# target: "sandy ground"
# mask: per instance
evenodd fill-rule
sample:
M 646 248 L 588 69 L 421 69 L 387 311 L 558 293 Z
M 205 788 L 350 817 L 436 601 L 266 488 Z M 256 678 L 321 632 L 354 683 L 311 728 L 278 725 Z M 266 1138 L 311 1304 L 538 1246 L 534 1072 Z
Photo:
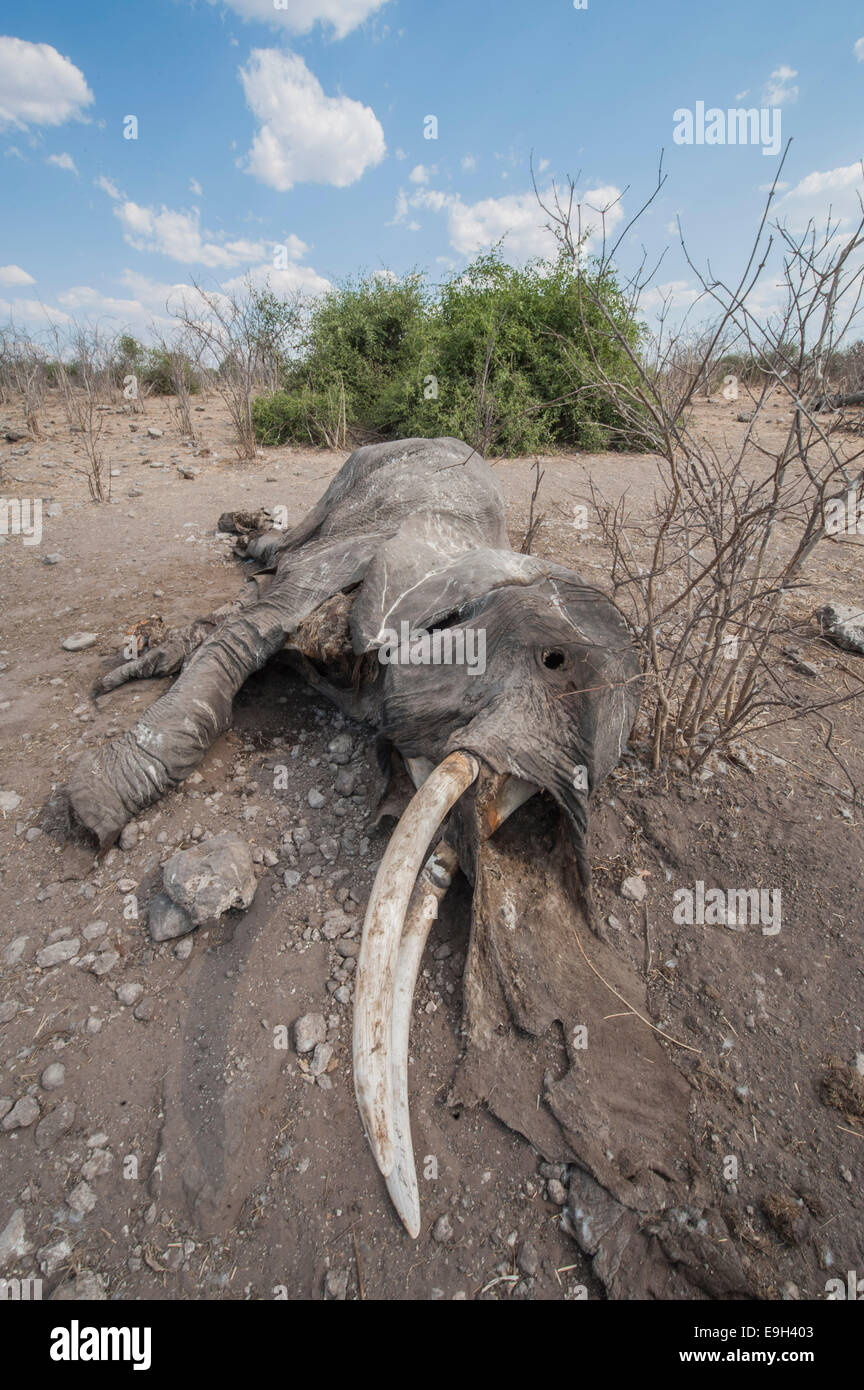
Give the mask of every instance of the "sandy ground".
M 421 1180 L 424 1230 L 416 1244 L 399 1227 L 362 1135 L 350 1078 L 351 960 L 329 940 L 334 912 L 358 927 L 387 831 L 371 824 L 378 789 L 370 734 L 324 706 L 291 674 L 267 670 L 243 688 L 233 729 L 215 744 L 194 778 L 139 819 L 131 847 L 102 856 L 67 828 L 60 791 L 83 748 L 129 726 L 166 683 L 133 684 L 94 700 L 93 682 L 118 661 L 126 630 L 154 612 L 175 626 L 237 595 L 243 578 L 215 521 L 224 510 L 282 504 L 298 520 L 324 490 L 346 456 L 312 450 L 270 449 L 254 462 L 236 462 L 222 405 L 211 399 L 194 413 L 198 440 L 183 442 L 167 402 L 147 401 L 145 416 L 106 411 L 101 442 L 113 473 L 111 504 L 88 500 L 81 442 L 49 408 L 41 442 L 0 445 L 2 496 L 43 498 L 42 544 L 0 541 L 3 640 L 0 652 L 2 913 L 0 951 L 0 1276 L 43 1277 L 45 1296 L 133 1298 L 596 1298 L 603 1292 L 568 1234 L 531 1147 L 488 1115 L 452 1104 L 470 893 L 457 887 L 431 936 L 415 1006 L 410 1083 L 416 1154 L 435 1156 L 437 1175 Z M 840 793 L 849 781 L 813 722 L 764 734 L 751 771 L 728 764 L 705 783 L 654 777 L 628 760 L 597 797 L 591 841 L 599 910 L 618 919 L 617 948 L 639 966 L 657 1024 L 701 1050 L 688 1072 L 692 1088 L 691 1136 L 755 1286 L 768 1298 L 824 1298 L 827 1279 L 863 1267 L 864 1116 L 850 1099 L 831 1105 L 825 1076 L 851 1076 L 862 1042 L 861 891 L 863 887 L 860 817 Z M 249 834 L 261 875 L 253 907 L 178 942 L 153 947 L 146 930 L 146 905 L 161 886 L 161 863 L 175 850 L 226 828 Z M 652 495 L 652 463 L 643 456 L 583 455 L 546 459 L 537 545 L 602 584 L 607 564 L 596 531 L 573 528 L 573 503 L 587 502 L 592 477 L 613 498 L 626 491 L 636 514 Z M 857 661 L 822 644 L 807 616 L 825 598 L 861 602 L 860 562 L 850 546 L 812 561 L 797 645 L 816 675 L 788 669 L 790 689 L 840 690 Z M 696 882 L 782 889 L 783 929 L 778 935 L 673 925 L 672 892 Z M 293 1050 L 273 1043 L 306 1012 L 324 1013 L 334 1053 L 330 1071 L 316 1080 Z M 533 478 L 530 460 L 496 460 L 515 544 L 523 534 Z M 864 740 L 854 704 L 835 714 L 833 747 L 859 782 Z M 702 406 L 700 418 L 719 448 L 741 436 L 734 405 Z M 619 897 L 622 877 L 641 870 L 649 887 L 646 911 Z M 328 744 L 346 730 L 352 737 L 349 764 L 335 763 Z M 84 630 L 98 638 L 86 651 L 63 651 L 62 640 Z M 68 960 L 40 966 L 37 955 L 61 941 Z M 355 786 L 339 795 L 333 782 L 347 766 Z M 180 477 L 176 462 L 201 469 L 192 481 Z

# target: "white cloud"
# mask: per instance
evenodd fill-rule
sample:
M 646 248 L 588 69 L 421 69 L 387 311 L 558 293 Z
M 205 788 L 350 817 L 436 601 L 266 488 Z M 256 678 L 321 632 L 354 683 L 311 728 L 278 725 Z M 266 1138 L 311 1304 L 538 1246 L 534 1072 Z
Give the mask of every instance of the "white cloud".
M 271 261 L 251 267 L 243 274 L 223 282 L 222 287 L 226 292 L 236 291 L 240 292 L 248 279 L 257 288 L 263 288 L 267 283 L 275 293 L 289 295 L 295 291 L 299 291 L 306 295 L 319 295 L 325 293 L 332 288 L 331 282 L 317 273 L 312 267 L 291 262 L 283 269 L 275 269 Z
M 67 153 L 63 153 L 58 155 L 49 155 L 46 161 L 65 171 L 73 172 L 77 177 L 78 171 L 73 158 Z
M 36 283 L 35 279 L 27 272 L 17 265 L 8 265 L 6 266 L 0 266 L 0 284 L 13 285 L 30 285 Z
M 100 175 L 94 181 L 94 186 L 108 194 L 108 196 L 117 201 L 122 200 L 123 195 L 114 183 L 104 175 Z
M 703 293 L 702 288 L 683 280 L 676 280 L 650 287 L 643 292 L 639 301 L 639 310 L 644 316 L 653 311 L 679 310 L 688 307 L 698 300 Z
M 94 99 L 82 72 L 67 58 L 50 45 L 34 43 L 4 35 L 0 40 L 0 128 L 7 126 L 21 128 L 31 125 L 58 126 L 71 119 L 83 119 L 83 109 L 91 104 Z
M 813 171 L 780 198 L 776 205 L 778 217 L 783 217 L 793 229 L 802 230 L 811 218 L 823 226 L 830 207 L 833 222 L 839 223 L 840 228 L 847 227 L 851 229 L 851 224 L 860 214 L 859 196 L 864 194 L 864 176 L 860 162 L 826 171 Z
M 125 241 L 137 250 L 158 253 L 185 264 L 200 265 L 214 269 L 229 269 L 241 264 L 260 260 L 268 254 L 269 242 L 248 240 L 214 240 L 213 235 L 201 230 L 198 211 L 176 211 L 163 206 L 159 209 L 140 205 L 128 199 L 119 203 L 113 210 L 123 226 Z
M 864 36 L 856 41 L 853 50 L 853 54 L 859 62 L 864 60 Z
M 547 218 L 538 204 L 533 191 L 484 199 L 469 205 L 456 196 L 429 189 L 420 189 L 408 200 L 410 206 L 427 208 L 434 212 L 447 211 L 450 246 L 462 255 L 471 256 L 504 238 L 504 253 L 510 260 L 521 261 L 535 256 L 552 257 L 556 251 L 555 238 L 545 225 Z M 606 207 L 605 228 L 608 235 L 623 217 L 619 189 L 608 185 L 581 193 L 583 228 L 592 232 L 589 249 L 598 245 L 603 229 L 602 211 Z M 552 196 L 551 188 L 541 195 L 548 204 Z
M 246 171 L 276 191 L 286 192 L 297 182 L 314 182 L 346 187 L 383 159 L 387 151 L 382 128 L 371 108 L 346 96 L 328 97 L 314 75 L 298 55 L 273 49 L 255 49 L 240 74 L 247 102 L 260 124 L 246 161 Z
M 300 34 L 308 33 L 317 24 L 331 26 L 334 37 L 341 39 L 365 21 L 368 16 L 380 9 L 388 0 L 283 0 L 277 5 L 274 0 L 225 0 L 229 7 L 244 19 L 262 22 Z
M 190 180 L 189 188 L 193 195 L 199 197 L 203 196 L 203 188 L 199 181 L 193 177 Z
M 437 173 L 437 166 L 426 167 L 422 164 L 418 164 L 410 173 L 408 177 L 411 182 L 416 184 L 427 185 L 430 181 L 430 177 Z
M 785 65 L 781 65 L 772 72 L 768 80 L 763 88 L 762 99 L 763 104 L 770 107 L 779 106 L 793 102 L 798 99 L 799 87 L 791 85 L 792 79 L 799 75 L 797 71 Z
M 0 317 L 10 319 L 18 325 L 29 325 L 42 328 L 53 325 L 61 326 L 72 323 L 72 319 L 60 310 L 44 305 L 40 300 L 17 298 L 13 300 L 0 299 Z
M 468 153 L 461 158 L 460 163 L 461 169 L 466 172 L 473 172 L 477 166 L 477 158 L 472 154 Z

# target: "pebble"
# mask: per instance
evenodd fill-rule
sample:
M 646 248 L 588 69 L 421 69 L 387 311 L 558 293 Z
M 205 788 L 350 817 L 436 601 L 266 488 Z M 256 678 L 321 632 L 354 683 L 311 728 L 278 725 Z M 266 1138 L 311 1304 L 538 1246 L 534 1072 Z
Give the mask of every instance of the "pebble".
M 95 645 L 98 639 L 96 634 L 88 632 L 80 632 L 71 635 L 62 641 L 62 648 L 67 651 L 74 652 L 85 650 Z
M 453 1239 L 453 1227 L 449 1217 L 446 1213 L 438 1218 L 434 1224 L 432 1231 L 433 1239 L 438 1243 L 447 1243 Z
M 110 972 L 119 961 L 120 957 L 118 952 L 111 950 L 104 950 L 99 953 L 94 961 L 90 966 L 90 972 L 100 978 Z
M 310 1052 L 326 1040 L 326 1024 L 322 1014 L 312 1013 L 303 1016 L 297 1020 L 294 1027 L 295 1039 L 295 1048 L 298 1053 Z
M 529 1241 L 524 1241 L 520 1246 L 517 1257 L 517 1266 L 521 1273 L 529 1277 L 535 1277 L 539 1268 L 539 1255 L 533 1244 Z
M 185 936 L 194 929 L 194 924 L 186 912 L 171 899 L 167 893 L 160 893 L 151 902 L 148 909 L 148 927 L 151 939 L 155 942 L 161 942 Z
M 62 559 L 62 555 L 58 553 L 53 553 L 47 554 L 43 557 L 43 563 L 47 566 L 54 566 L 60 563 Z
M 138 843 L 139 833 L 137 825 L 133 822 L 130 822 L 122 828 L 119 838 L 119 845 L 122 850 L 127 851 L 134 849 Z
M 68 961 L 78 954 L 80 943 L 79 938 L 74 937 L 70 939 L 55 942 L 39 951 L 36 956 L 36 964 L 41 968 L 46 969 Z
M 39 1118 L 40 1112 L 38 1103 L 33 1097 L 24 1096 L 17 1101 L 6 1115 L 2 1121 L 3 1129 L 8 1131 L 20 1128 L 27 1128 Z
M 88 1214 L 96 1206 L 97 1198 L 87 1182 L 83 1179 L 71 1190 L 66 1199 L 67 1204 L 72 1211 L 81 1216 Z
M 14 1000 L 9 1000 L 0 1004 L 0 1024 L 4 1024 L 10 1021 L 18 1011 L 20 1007 L 19 1003 Z
M 325 804 L 325 798 L 319 790 L 313 788 L 308 792 L 307 801 L 310 807 L 314 809 L 321 809 Z
M 35 1145 L 38 1150 L 53 1149 L 59 1139 L 71 1129 L 74 1123 L 76 1112 L 75 1106 L 69 1099 L 65 1099 L 45 1114 L 38 1124 L 35 1131 Z
M 82 934 L 87 941 L 97 939 L 105 934 L 108 928 L 108 922 L 100 919 L 87 925 L 83 930 Z
M 620 890 L 620 896 L 627 900 L 641 903 L 647 897 L 647 887 L 643 878 L 638 875 L 632 875 L 623 880 Z
M 0 813 L 11 813 L 21 804 L 22 797 L 14 791 L 8 789 L 0 790 Z
M 0 1234 L 0 1269 L 4 1268 L 13 1260 L 25 1256 L 33 1248 L 26 1239 L 25 1216 L 24 1209 L 19 1207 L 14 1212 Z M 10 1296 L 5 1292 L 6 1297 Z
M 311 1074 L 316 1077 L 322 1076 L 326 1071 L 334 1053 L 332 1044 L 321 1041 L 315 1047 L 309 1069 Z
M 556 1179 L 550 1179 L 547 1184 L 547 1197 L 549 1201 L 558 1206 L 565 1206 L 567 1199 L 567 1195 L 566 1190 L 561 1182 Z
M 139 983 L 128 982 L 117 986 L 115 990 L 115 995 L 120 1003 L 127 1006 L 136 1005 L 144 993 L 143 986 Z
M 53 1090 L 61 1088 L 64 1085 L 66 1076 L 65 1067 L 62 1063 L 56 1062 L 48 1065 L 43 1071 L 40 1078 L 40 1083 L 44 1090 Z

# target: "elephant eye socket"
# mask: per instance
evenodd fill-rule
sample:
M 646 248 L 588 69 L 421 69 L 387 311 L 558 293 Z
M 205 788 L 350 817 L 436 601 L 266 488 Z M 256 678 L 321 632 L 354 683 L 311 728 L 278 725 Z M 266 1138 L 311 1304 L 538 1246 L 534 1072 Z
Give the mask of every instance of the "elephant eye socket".
M 542 659 L 544 666 L 550 669 L 558 669 L 564 664 L 565 656 L 563 652 L 557 649 L 550 649 L 543 652 Z

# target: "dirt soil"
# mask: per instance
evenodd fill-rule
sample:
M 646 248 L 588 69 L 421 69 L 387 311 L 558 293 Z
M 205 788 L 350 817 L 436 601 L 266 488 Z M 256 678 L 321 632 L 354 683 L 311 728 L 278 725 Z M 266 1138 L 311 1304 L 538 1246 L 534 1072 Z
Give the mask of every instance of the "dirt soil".
M 552 1169 L 490 1114 L 453 1104 L 449 1085 L 460 1051 L 461 989 L 471 892 L 460 880 L 432 933 L 415 1003 L 409 1086 L 425 1228 L 415 1243 L 401 1230 L 363 1136 L 351 1086 L 351 956 L 335 948 L 358 939 L 366 898 L 392 822 L 372 825 L 379 785 L 370 731 L 347 723 L 290 673 L 269 668 L 241 691 L 233 730 L 218 740 L 193 778 L 142 816 L 120 846 L 103 856 L 67 826 L 61 789 L 84 748 L 130 726 L 167 682 L 134 683 L 94 699 L 94 681 L 119 661 L 126 631 L 154 613 L 177 626 L 239 594 L 242 574 L 215 522 L 224 510 L 283 505 L 293 525 L 323 492 L 345 455 L 273 448 L 251 463 L 235 461 L 225 411 L 214 399 L 195 409 L 196 443 L 182 440 L 168 402 L 148 401 L 144 416 L 106 409 L 101 443 L 113 473 L 110 505 L 88 500 L 82 439 L 68 431 L 59 406 L 45 414 L 43 440 L 0 445 L 0 493 L 44 500 L 41 544 L 1 537 L 0 816 L 0 1277 L 42 1277 L 45 1297 L 135 1299 L 546 1299 L 603 1298 L 603 1290 L 565 1228 Z M 690 1137 L 756 1291 L 765 1298 L 825 1298 L 827 1280 L 864 1270 L 864 1145 L 861 813 L 847 791 L 862 780 L 862 711 L 851 703 L 824 719 L 763 731 L 741 763 L 723 762 L 702 780 L 653 775 L 631 756 L 597 795 L 590 839 L 598 909 L 617 948 L 646 979 L 653 1022 L 696 1052 L 669 1047 L 691 1084 Z M 260 877 L 253 907 L 157 947 L 147 932 L 147 904 L 161 888 L 161 863 L 178 849 L 227 829 L 249 836 Z M 606 454 L 545 459 L 537 553 L 553 555 L 602 585 L 607 565 L 595 525 L 580 531 L 571 520 L 592 479 L 639 514 L 653 494 L 654 467 L 647 457 Z M 804 701 L 850 686 L 864 662 L 825 644 L 809 616 L 822 601 L 862 602 L 858 547 L 817 550 L 799 603 L 800 635 L 783 677 Z M 708 887 L 781 890 L 782 930 L 673 923 L 673 891 L 701 880 Z M 515 546 L 524 534 L 534 473 L 531 460 L 496 460 Z M 323 1013 L 334 1052 L 329 1071 L 316 1079 L 294 1048 L 293 1023 L 307 1013 Z M 718 448 L 741 437 L 736 405 L 700 403 L 699 423 Z M 649 889 L 643 906 L 620 896 L 622 880 L 639 873 Z M 336 762 L 329 744 L 348 730 L 350 761 Z M 67 652 L 64 638 L 93 632 L 95 645 Z M 347 770 L 354 790 L 339 795 L 333 782 Z M 39 953 L 66 941 L 57 965 Z M 2 423 L 22 427 L 11 406 Z M 185 480 L 176 464 L 201 470 Z

